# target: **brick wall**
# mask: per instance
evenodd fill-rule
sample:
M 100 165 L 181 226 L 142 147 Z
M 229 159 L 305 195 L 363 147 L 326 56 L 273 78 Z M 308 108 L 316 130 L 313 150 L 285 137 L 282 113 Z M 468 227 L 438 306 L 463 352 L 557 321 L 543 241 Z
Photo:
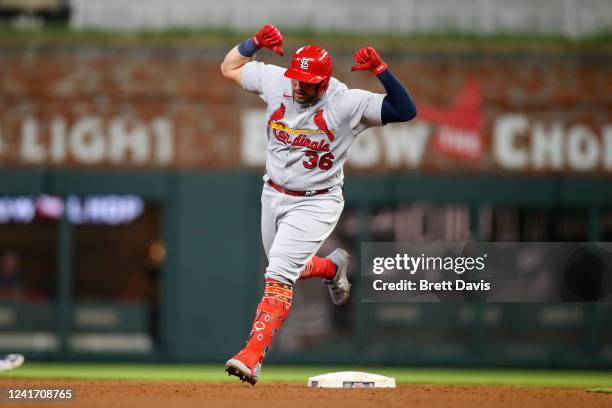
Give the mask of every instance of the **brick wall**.
M 78 46 L 80 47 L 0 48 L 0 165 L 5 166 L 41 166 L 227 168 L 239 166 L 261 166 L 265 151 L 254 137 L 265 138 L 264 118 L 252 126 L 245 118 L 264 105 L 260 100 L 223 79 L 218 69 L 223 53 L 191 48 Z M 366 170 L 487 171 L 573 172 L 604 175 L 612 172 L 612 57 L 604 55 L 581 55 L 457 52 L 406 52 L 385 55 L 393 71 L 410 90 L 419 108 L 419 118 L 408 125 L 393 125 L 367 132 L 358 138 L 351 153 L 350 168 Z M 349 54 L 331 50 L 335 65 L 334 75 L 351 86 L 382 92 L 382 87 L 370 73 L 350 73 L 351 59 Z M 290 58 L 277 59 L 264 52 L 261 58 L 285 66 Z

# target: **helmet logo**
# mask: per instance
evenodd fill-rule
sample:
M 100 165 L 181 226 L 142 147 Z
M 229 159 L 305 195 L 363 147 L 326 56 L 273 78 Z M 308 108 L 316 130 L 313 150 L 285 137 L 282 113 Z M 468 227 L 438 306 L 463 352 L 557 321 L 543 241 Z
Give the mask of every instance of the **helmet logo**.
M 302 57 L 300 60 L 300 69 L 304 70 L 308 70 L 309 68 L 309 62 L 307 58 L 306 57 Z

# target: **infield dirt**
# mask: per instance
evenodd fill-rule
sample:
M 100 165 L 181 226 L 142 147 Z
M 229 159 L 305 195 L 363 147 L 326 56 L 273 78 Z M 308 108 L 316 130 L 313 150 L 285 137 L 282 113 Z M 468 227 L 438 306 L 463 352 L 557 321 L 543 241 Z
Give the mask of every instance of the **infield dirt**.
M 94 381 L 2 379 L 0 383 L 0 388 L 72 388 L 76 396 L 75 401 L 62 403 L 34 402 L 2 403 L 3 406 L 28 407 L 110 407 L 114 408 L 129 407 L 145 408 L 168 407 L 240 407 L 257 408 L 348 407 L 352 408 L 369 407 L 385 408 L 390 407 L 425 407 L 430 408 L 467 407 L 471 408 L 498 407 L 538 408 L 543 407 L 567 408 L 586 407 L 612 407 L 612 394 L 589 393 L 580 388 L 573 388 L 461 385 L 401 385 L 394 389 L 310 389 L 304 385 L 288 384 L 259 384 L 253 387 L 246 384 L 194 382 L 121 381 L 111 380 Z

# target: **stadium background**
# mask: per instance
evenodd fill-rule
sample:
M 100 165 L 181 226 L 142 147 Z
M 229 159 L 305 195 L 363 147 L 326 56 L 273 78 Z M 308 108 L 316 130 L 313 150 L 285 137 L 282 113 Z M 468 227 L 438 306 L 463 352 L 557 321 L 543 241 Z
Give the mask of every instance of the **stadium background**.
M 350 86 L 382 91 L 374 77 L 349 73 L 352 51 L 368 42 L 376 45 L 418 103 L 420 117 L 408 126 L 390 126 L 360 136 L 351 154 L 345 192 L 347 207 L 336 232 L 320 251 L 325 255 L 340 243 L 358 255 L 360 242 L 404 240 L 569 241 L 610 241 L 612 237 L 612 63 L 609 32 L 612 25 L 612 3 L 608 1 L 462 1 L 460 7 L 445 1 L 378 2 L 376 10 L 367 2 L 317 2 L 324 13 L 289 8 L 289 3 L 237 1 L 215 4 L 193 1 L 0 1 L 0 14 L 4 23 L 0 37 L 0 262 L 1 274 L 0 351 L 25 353 L 29 360 L 200 362 L 221 363 L 241 346 L 261 291 L 264 262 L 259 233 L 259 199 L 264 155 L 261 101 L 222 81 L 218 66 L 225 52 L 264 22 L 276 23 L 285 34 L 288 53 L 306 42 L 316 41 L 330 49 L 335 61 L 335 75 Z M 431 366 L 514 366 L 608 368 L 612 366 L 612 308 L 606 303 L 510 304 L 375 304 L 359 302 L 359 281 L 355 278 L 355 293 L 347 307 L 333 308 L 319 282 L 304 282 L 297 286 L 294 309 L 270 356 L 270 362 Z M 263 52 L 257 58 L 283 65 L 289 62 Z M 359 275 L 358 256 L 353 256 L 352 277 Z

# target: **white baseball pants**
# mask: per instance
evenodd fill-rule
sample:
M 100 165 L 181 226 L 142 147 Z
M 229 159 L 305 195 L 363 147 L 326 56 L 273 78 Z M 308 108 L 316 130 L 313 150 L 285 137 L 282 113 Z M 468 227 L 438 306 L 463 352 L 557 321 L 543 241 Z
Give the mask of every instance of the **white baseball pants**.
M 344 201 L 341 188 L 337 186 L 327 193 L 308 197 L 292 196 L 279 192 L 265 182 L 262 193 L 262 206 L 261 225 L 263 246 L 268 259 L 265 277 L 274 279 L 283 283 L 294 284 L 299 277 L 307 262 L 317 251 L 336 226 L 344 207 Z

